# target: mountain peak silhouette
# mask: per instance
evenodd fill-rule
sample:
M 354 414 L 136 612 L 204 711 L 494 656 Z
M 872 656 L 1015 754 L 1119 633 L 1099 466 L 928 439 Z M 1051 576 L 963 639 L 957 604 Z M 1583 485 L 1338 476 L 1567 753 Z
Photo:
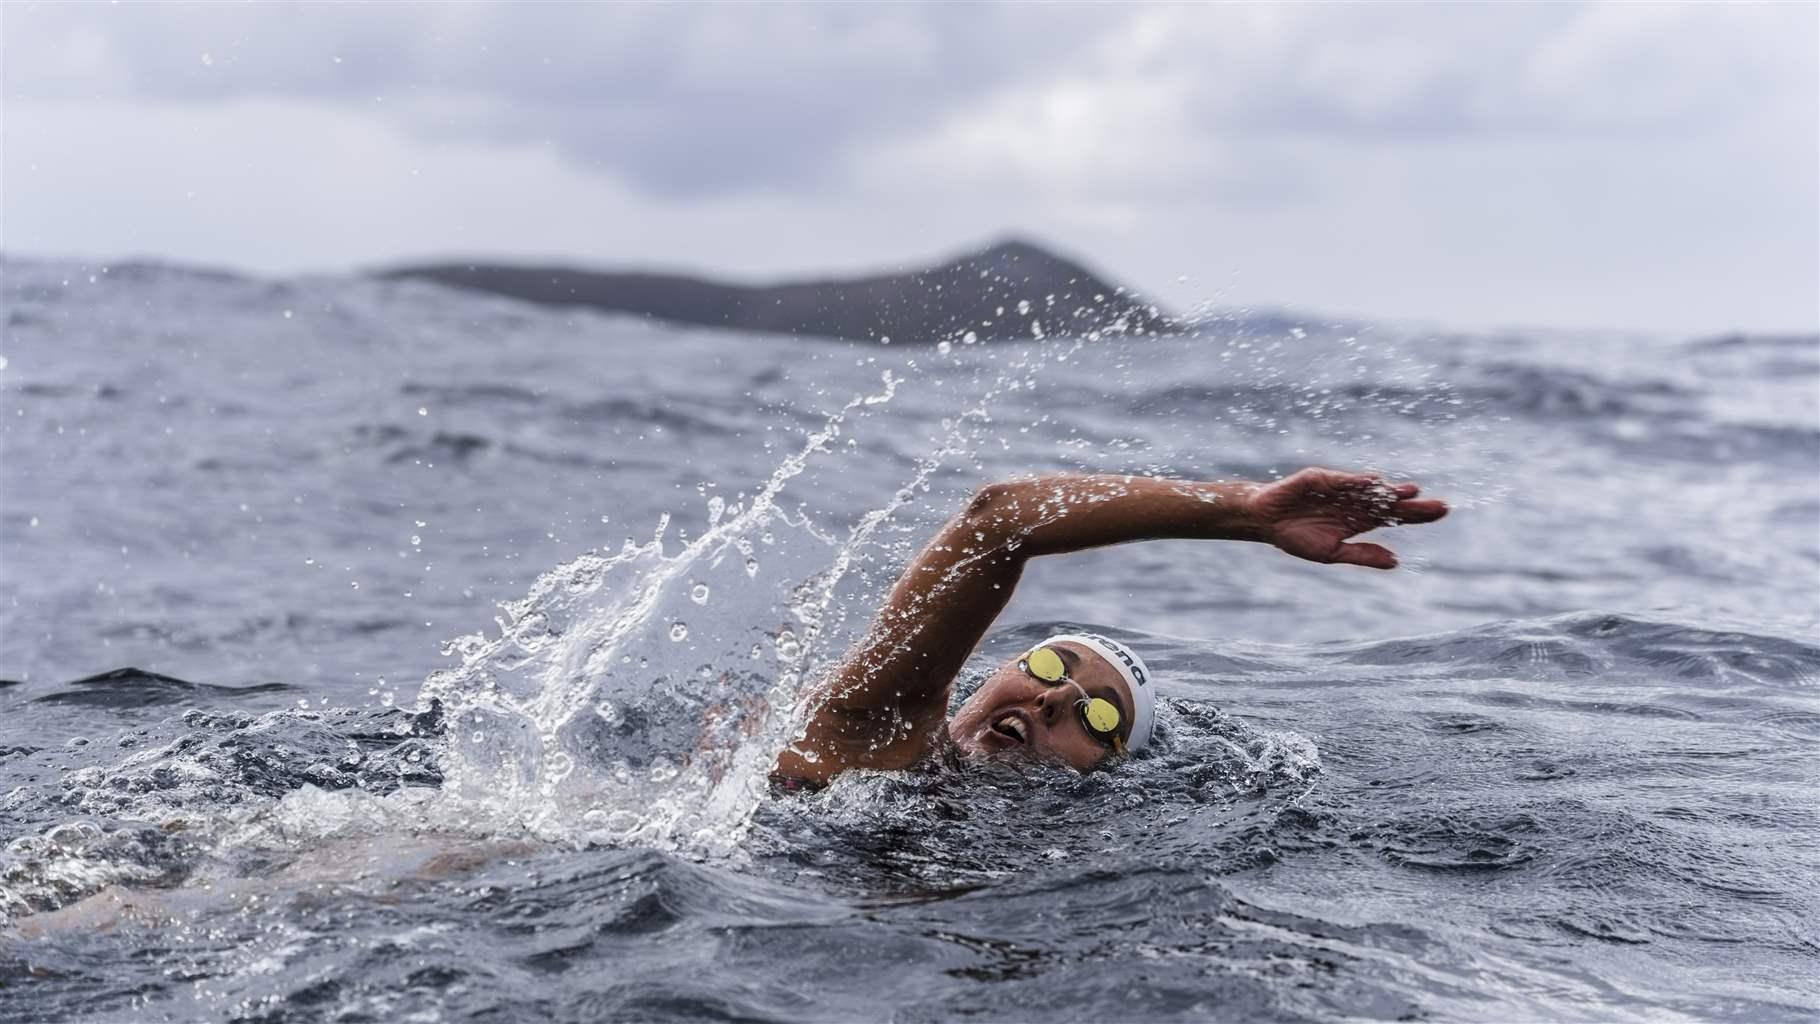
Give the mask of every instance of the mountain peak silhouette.
M 1159 310 L 1081 266 L 1024 239 L 1012 237 L 931 267 L 848 278 L 834 278 L 768 285 L 742 285 L 683 275 L 473 263 L 448 263 L 405 266 L 381 272 L 382 278 L 423 280 L 545 305 L 580 307 L 642 316 L 674 322 L 740 330 L 926 344 L 972 335 L 984 340 L 1083 334 L 1093 330 L 1161 334 L 1172 324 Z

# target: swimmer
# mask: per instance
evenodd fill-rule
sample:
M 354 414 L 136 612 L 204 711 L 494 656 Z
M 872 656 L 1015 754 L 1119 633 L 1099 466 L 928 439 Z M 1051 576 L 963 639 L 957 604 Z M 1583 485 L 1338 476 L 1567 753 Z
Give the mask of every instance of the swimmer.
M 965 757 L 1021 756 L 1056 762 L 1084 772 L 1145 748 L 1153 737 L 1156 684 L 1138 653 L 1113 639 L 1093 634 L 1061 634 L 1021 653 L 995 671 L 950 719 L 947 714 L 954 679 L 1015 590 L 1025 563 L 1034 557 L 1144 540 L 1177 538 L 1258 541 L 1305 560 L 1389 570 L 1398 564 L 1392 550 L 1352 537 L 1378 527 L 1434 522 L 1448 512 L 1443 501 L 1419 498 L 1415 483 L 1390 484 L 1373 475 L 1309 468 L 1274 483 L 1200 482 L 1121 476 L 1053 476 L 984 486 L 906 567 L 865 635 L 815 693 L 803 734 L 778 757 L 772 776 L 779 784 L 821 786 L 848 769 L 902 770 L 948 747 Z

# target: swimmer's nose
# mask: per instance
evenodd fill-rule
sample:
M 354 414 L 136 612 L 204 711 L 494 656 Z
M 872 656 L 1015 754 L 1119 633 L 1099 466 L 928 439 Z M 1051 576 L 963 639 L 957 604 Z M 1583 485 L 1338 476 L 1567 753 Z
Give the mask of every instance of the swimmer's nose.
M 1064 694 L 1061 688 L 1048 688 L 1038 695 L 1037 705 L 1045 724 L 1053 724 L 1065 706 Z

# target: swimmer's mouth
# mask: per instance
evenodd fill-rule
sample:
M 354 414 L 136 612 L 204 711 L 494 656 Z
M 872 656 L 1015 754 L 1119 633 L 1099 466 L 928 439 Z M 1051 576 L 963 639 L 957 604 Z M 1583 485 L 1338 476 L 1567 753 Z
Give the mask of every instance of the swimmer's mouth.
M 991 729 L 994 733 L 1014 741 L 1018 744 L 1025 745 L 1029 744 L 1029 722 L 1022 713 L 1013 711 L 1001 716 L 991 724 Z

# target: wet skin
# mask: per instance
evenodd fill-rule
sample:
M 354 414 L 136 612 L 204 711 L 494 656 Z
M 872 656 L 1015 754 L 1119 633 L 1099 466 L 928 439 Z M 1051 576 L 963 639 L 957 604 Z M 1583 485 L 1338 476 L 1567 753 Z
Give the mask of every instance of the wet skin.
M 948 724 L 948 734 L 958 749 L 968 756 L 1023 757 L 1055 761 L 1085 773 L 1115 754 L 1111 747 L 1088 730 L 1075 706 L 1084 696 L 1103 697 L 1119 707 L 1121 742 L 1129 735 L 1133 704 L 1127 684 L 1113 666 L 1073 641 L 1051 644 L 1063 657 L 1068 679 L 1047 685 L 1020 669 L 1021 654 L 994 672 L 958 710 Z
M 938 531 L 904 570 L 865 635 L 809 698 L 814 703 L 799 738 L 778 754 L 774 775 L 820 786 L 847 769 L 890 770 L 910 767 L 949 738 L 965 753 L 1045 755 L 1084 770 L 1106 759 L 1106 748 L 1069 718 L 1080 693 L 1071 687 L 1050 695 L 1013 664 L 998 670 L 950 723 L 947 713 L 953 679 L 1008 602 L 1030 558 L 1145 540 L 1196 539 L 1263 542 L 1304 560 L 1390 570 L 1398 564 L 1391 549 L 1353 537 L 1383 527 L 1434 522 L 1447 514 L 1445 502 L 1420 498 L 1417 484 L 1388 482 L 1375 475 L 1309 468 L 1267 485 L 1236 481 L 1191 481 L 1114 475 L 1048 476 L 987 485 Z M 1110 666 L 1076 653 L 1082 683 L 1117 687 L 1126 721 L 1132 705 Z M 1007 714 L 1026 726 L 1022 730 L 1004 721 Z

